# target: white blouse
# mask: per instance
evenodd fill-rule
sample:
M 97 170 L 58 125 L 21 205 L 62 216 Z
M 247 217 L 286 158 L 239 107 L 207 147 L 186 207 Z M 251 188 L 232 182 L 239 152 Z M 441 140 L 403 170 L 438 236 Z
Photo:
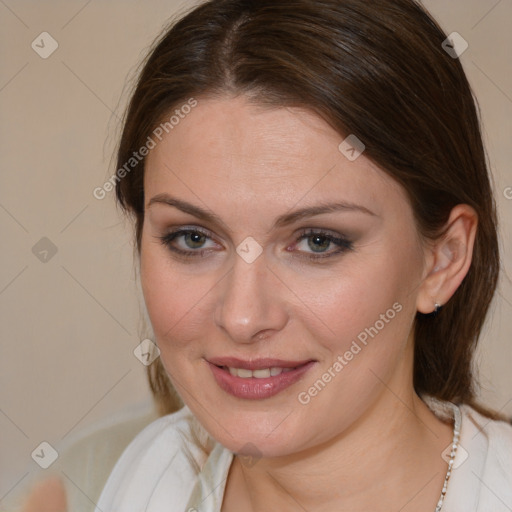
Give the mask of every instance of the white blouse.
M 214 440 L 197 421 L 187 406 L 177 412 L 157 419 L 138 434 L 125 450 L 115 466 L 104 488 L 95 512 L 220 512 L 228 473 L 234 454 Z M 462 416 L 459 448 L 456 455 L 442 512 L 512 512 L 512 425 L 504 422 L 490 420 L 464 404 L 460 408 Z M 436 415 L 442 418 L 453 417 L 453 404 L 422 397 Z

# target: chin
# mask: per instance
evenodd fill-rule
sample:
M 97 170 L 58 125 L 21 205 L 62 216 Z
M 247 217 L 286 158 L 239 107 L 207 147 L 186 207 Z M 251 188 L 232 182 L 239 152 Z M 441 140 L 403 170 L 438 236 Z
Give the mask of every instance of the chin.
M 299 433 L 303 436 L 306 430 L 305 420 L 299 416 L 299 411 L 276 403 L 273 407 L 269 401 L 263 400 L 255 403 L 236 406 L 225 404 L 216 408 L 213 416 L 208 413 L 209 409 L 206 405 L 190 404 L 189 407 L 198 420 L 214 439 L 231 451 L 245 456 L 276 457 L 286 455 L 300 450 L 302 444 L 298 438 Z

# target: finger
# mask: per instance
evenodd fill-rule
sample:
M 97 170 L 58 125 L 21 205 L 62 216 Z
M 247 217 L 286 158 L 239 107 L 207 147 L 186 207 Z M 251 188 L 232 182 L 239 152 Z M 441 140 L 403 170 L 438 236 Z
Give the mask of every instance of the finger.
M 67 506 L 65 490 L 61 480 L 57 477 L 51 477 L 39 483 L 35 486 L 30 494 L 23 510 L 23 512 L 66 512 Z

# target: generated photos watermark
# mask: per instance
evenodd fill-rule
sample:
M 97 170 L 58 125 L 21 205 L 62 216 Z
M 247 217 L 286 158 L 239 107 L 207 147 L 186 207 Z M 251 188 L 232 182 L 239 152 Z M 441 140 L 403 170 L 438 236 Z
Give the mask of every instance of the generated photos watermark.
M 379 334 L 380 331 L 395 318 L 396 314 L 402 311 L 403 307 L 400 303 L 396 302 L 385 313 L 381 314 L 378 320 L 371 326 L 366 328 L 357 335 L 357 340 L 353 340 L 351 346 L 342 355 L 338 355 L 336 359 L 330 367 L 305 391 L 300 392 L 297 397 L 299 402 L 303 405 L 307 405 L 315 397 L 353 360 L 355 356 L 361 352 L 363 348 L 367 346 L 369 341 Z
M 133 152 L 132 155 L 125 164 L 121 167 L 100 187 L 94 188 L 93 195 L 96 199 L 101 200 L 105 198 L 108 193 L 114 190 L 116 184 L 122 180 L 128 174 L 149 154 L 149 151 L 156 147 L 157 141 L 162 141 L 164 133 L 170 133 L 198 104 L 198 100 L 191 98 L 178 109 L 175 109 L 173 114 L 168 121 L 162 123 L 152 131 L 152 135 L 148 136 L 146 142 L 138 150 Z

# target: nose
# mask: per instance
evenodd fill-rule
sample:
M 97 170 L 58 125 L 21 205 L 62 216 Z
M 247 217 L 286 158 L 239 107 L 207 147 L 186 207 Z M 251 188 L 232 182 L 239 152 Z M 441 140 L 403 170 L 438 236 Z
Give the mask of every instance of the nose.
M 288 319 L 287 304 L 279 290 L 283 290 L 283 285 L 272 269 L 268 267 L 264 251 L 255 261 L 248 263 L 236 253 L 233 268 L 219 284 L 217 306 L 215 312 L 215 321 L 218 326 L 225 331 L 230 338 L 237 343 L 249 344 L 268 337 L 282 329 L 286 324 Z

